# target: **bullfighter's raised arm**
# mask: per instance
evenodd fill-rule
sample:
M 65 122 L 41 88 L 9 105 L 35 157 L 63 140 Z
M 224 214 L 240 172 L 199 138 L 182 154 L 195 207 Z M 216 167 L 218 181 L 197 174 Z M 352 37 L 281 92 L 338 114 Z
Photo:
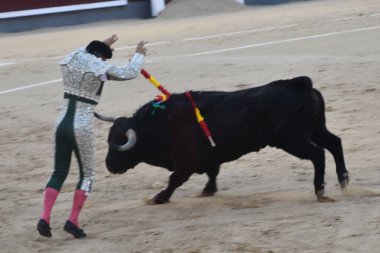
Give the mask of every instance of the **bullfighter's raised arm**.
M 127 80 L 132 79 L 137 77 L 144 64 L 146 52 L 146 48 L 143 46 L 147 43 L 144 41 L 142 41 L 137 45 L 135 53 L 127 66 L 114 66 L 110 67 L 107 71 L 107 78 L 110 80 Z

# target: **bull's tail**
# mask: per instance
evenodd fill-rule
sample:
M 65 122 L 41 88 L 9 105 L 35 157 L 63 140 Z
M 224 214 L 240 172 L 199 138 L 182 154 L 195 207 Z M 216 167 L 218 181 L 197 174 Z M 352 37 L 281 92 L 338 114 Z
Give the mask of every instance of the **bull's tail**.
M 275 89 L 271 88 L 274 86 L 268 86 L 268 91 L 269 95 L 264 99 L 266 103 L 262 108 L 269 108 L 274 111 L 274 113 L 270 113 L 265 124 L 273 127 L 275 129 L 274 133 L 280 131 L 285 125 L 290 120 L 302 110 L 304 106 L 308 104 L 313 90 L 312 86 L 312 82 L 310 78 L 306 76 L 301 76 L 291 79 L 278 81 L 274 83 L 276 88 Z
M 309 77 L 305 76 L 301 76 L 292 79 L 295 86 L 302 90 L 303 94 L 302 98 L 299 101 L 299 105 L 303 105 L 305 100 L 306 99 L 310 99 L 310 98 L 314 101 L 315 105 L 315 109 L 318 114 L 317 120 L 324 125 L 326 121 L 325 116 L 325 104 L 324 99 L 321 93 L 321 92 L 314 88 L 313 89 L 313 84 L 311 79 Z
M 304 91 L 304 96 L 305 96 L 310 93 L 313 88 L 313 84 L 311 78 L 310 78 L 306 76 L 301 76 L 299 77 L 293 78 L 293 79 L 298 86 L 302 87 L 302 88 Z
M 294 87 L 302 91 L 302 95 L 301 99 L 299 99 L 297 104 L 295 108 L 297 110 L 301 108 L 305 101 L 305 99 L 308 99 L 313 90 L 313 85 L 312 81 L 309 77 L 305 76 L 300 76 L 292 79 L 293 82 L 292 83 Z
M 321 131 L 325 131 L 326 129 L 326 123 L 325 108 L 325 104 L 324 99 L 321 93 L 321 92 L 316 89 L 312 89 L 312 98 L 315 102 L 315 107 L 314 109 L 316 113 L 315 114 L 315 126 L 313 130 L 313 135 L 318 135 Z
M 292 80 L 296 85 L 300 86 L 307 91 L 309 91 L 311 90 L 313 85 L 312 82 L 311 78 L 307 76 L 300 76 L 292 79 Z

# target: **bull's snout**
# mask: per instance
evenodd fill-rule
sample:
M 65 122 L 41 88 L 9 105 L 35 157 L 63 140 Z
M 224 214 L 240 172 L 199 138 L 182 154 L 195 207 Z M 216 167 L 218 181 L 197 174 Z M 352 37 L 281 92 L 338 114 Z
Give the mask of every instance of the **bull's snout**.
M 113 174 L 122 174 L 126 172 L 126 169 L 121 169 L 120 167 L 116 166 L 115 165 L 112 161 L 112 160 L 107 157 L 106 160 L 106 166 L 109 172 Z

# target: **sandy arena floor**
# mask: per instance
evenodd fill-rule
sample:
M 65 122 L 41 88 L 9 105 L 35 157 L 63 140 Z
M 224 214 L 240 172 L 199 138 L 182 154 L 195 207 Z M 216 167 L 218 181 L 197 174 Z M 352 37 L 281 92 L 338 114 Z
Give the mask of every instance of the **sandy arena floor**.
M 218 253 L 222 252 L 287 253 L 291 252 L 314 253 L 377 252 L 380 247 L 380 99 L 380 0 L 323 0 L 301 1 L 275 6 L 241 8 L 228 1 L 203 0 L 210 12 L 196 6 L 185 6 L 185 1 L 176 0 L 159 18 L 148 20 L 128 20 L 0 35 L 1 56 L 0 61 L 0 119 L 0 251 L 5 253 L 22 252 L 39 252 Z M 139 40 L 149 40 L 146 68 L 171 92 L 180 92 L 188 90 L 233 90 L 261 85 L 274 80 L 306 75 L 313 79 L 315 87 L 322 91 L 326 102 L 327 124 L 330 130 L 342 138 L 347 166 L 351 177 L 349 189 L 342 193 L 338 187 L 334 164 L 330 153 L 326 154 L 326 195 L 337 200 L 333 203 L 317 203 L 313 191 L 313 171 L 311 162 L 298 160 L 282 151 L 268 148 L 223 165 L 218 179 L 219 191 L 215 196 L 208 198 L 197 197 L 207 180 L 206 175 L 195 175 L 174 193 L 169 204 L 156 206 L 146 205 L 143 199 L 152 197 L 165 187 L 170 173 L 164 169 L 142 164 L 123 175 L 112 175 L 105 169 L 104 160 L 107 149 L 106 138 L 110 125 L 104 122 L 95 121 L 97 141 L 97 174 L 94 189 L 81 214 L 81 223 L 89 237 L 83 240 L 76 240 L 63 231 L 62 227 L 70 212 L 73 191 L 78 177 L 78 169 L 75 160 L 52 214 L 53 239 L 46 239 L 38 235 L 35 227 L 42 209 L 42 192 L 53 167 L 53 148 L 52 137 L 56 118 L 62 99 L 61 75 L 57 62 L 74 48 L 87 44 L 91 39 L 103 39 L 114 33 L 119 35 L 113 64 L 126 64 Z M 141 76 L 128 82 L 108 82 L 97 111 L 116 116 L 129 116 L 141 105 L 154 98 L 159 93 Z

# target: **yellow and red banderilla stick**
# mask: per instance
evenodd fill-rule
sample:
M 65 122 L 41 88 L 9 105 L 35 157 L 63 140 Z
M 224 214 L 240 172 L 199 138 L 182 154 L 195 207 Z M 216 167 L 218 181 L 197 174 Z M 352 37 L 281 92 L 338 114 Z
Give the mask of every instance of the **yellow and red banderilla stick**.
M 204 134 L 208 139 L 212 147 L 215 147 L 216 145 L 214 141 L 207 125 L 203 117 L 200 112 L 200 111 L 195 102 L 190 92 L 186 92 L 185 94 L 191 103 L 192 104 L 197 121 L 199 123 Z M 162 96 L 160 98 L 161 102 L 167 100 L 170 96 L 171 95 L 155 78 L 146 71 L 147 70 L 141 69 L 141 74 L 147 79 L 158 89 L 162 92 Z
M 152 83 L 155 87 L 161 91 L 162 94 L 159 98 L 158 96 L 158 100 L 163 101 L 167 100 L 170 96 L 171 95 L 156 79 L 145 70 L 143 69 L 142 68 L 141 73 L 142 75 Z
M 192 105 L 197 119 L 197 121 L 200 125 L 205 135 L 208 139 L 212 147 L 215 147 L 216 145 L 214 141 L 207 125 L 203 117 L 200 112 L 200 111 L 195 102 L 193 97 L 189 91 L 185 93 Z

